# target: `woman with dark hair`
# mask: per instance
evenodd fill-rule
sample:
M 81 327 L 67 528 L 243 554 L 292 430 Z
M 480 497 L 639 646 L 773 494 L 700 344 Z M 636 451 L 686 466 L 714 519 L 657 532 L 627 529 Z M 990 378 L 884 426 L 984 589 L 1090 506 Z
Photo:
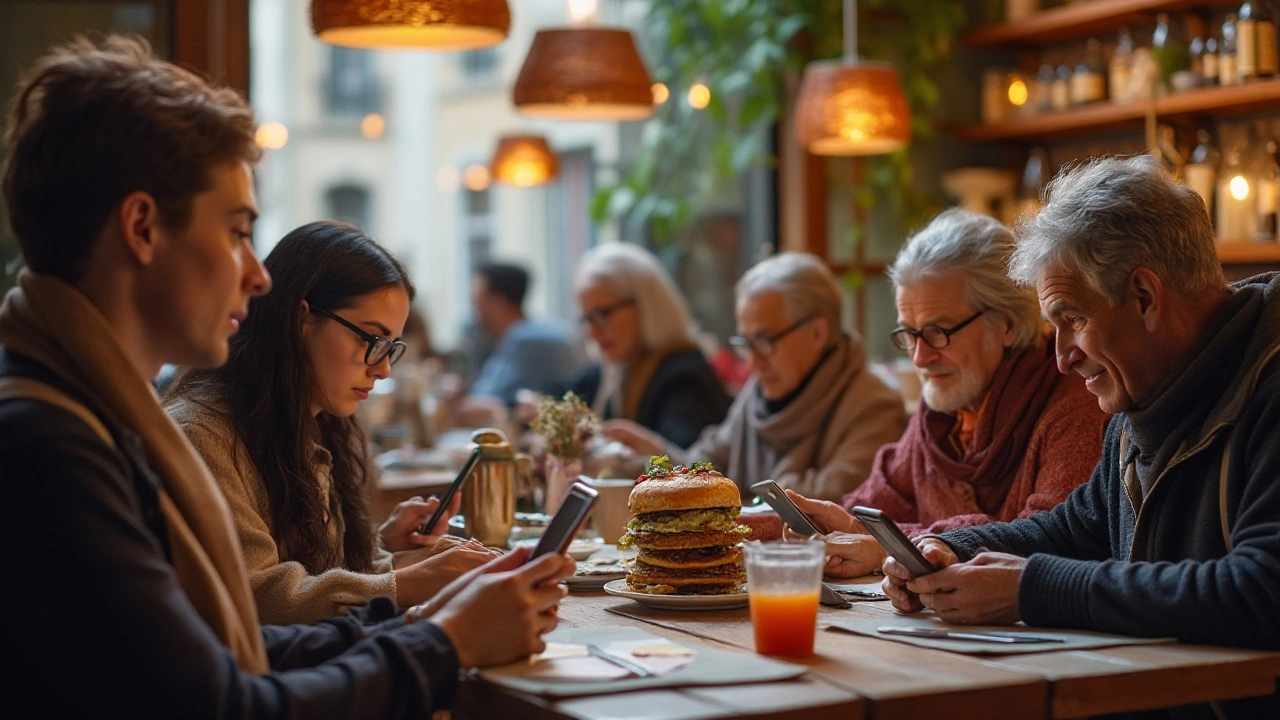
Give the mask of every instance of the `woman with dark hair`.
M 336 615 L 379 595 L 392 596 L 401 608 L 419 604 L 463 572 L 493 558 L 484 548 L 416 534 L 435 507 L 435 500 L 403 502 L 373 537 L 366 498 L 371 474 L 365 436 L 353 416 L 359 403 L 405 351 L 403 331 L 415 289 L 400 262 L 354 227 L 326 220 L 305 225 L 285 236 L 263 263 L 273 278 L 273 292 L 253 301 L 250 314 L 231 341 L 229 361 L 220 368 L 185 372 L 168 393 L 166 407 L 205 460 L 231 508 L 261 619 L 267 623 L 305 623 Z M 395 551 L 411 551 L 412 562 L 396 562 Z

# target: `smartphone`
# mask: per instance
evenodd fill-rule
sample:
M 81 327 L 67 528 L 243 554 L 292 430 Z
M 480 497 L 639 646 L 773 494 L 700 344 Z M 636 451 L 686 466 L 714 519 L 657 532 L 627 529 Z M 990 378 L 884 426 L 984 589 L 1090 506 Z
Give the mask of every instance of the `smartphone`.
M 775 481 L 770 479 L 752 485 L 751 490 L 764 500 L 794 532 L 804 535 L 823 534 L 806 514 L 787 496 L 783 490 Z
M 456 477 L 440 500 L 440 503 L 434 513 L 419 530 L 419 534 L 427 535 L 445 513 L 455 495 L 459 492 L 473 471 L 481 456 L 482 447 L 477 444 Z
M 932 573 L 936 570 L 904 533 L 896 523 L 880 510 L 859 506 L 854 506 L 852 513 L 893 558 L 903 565 L 913 576 L 918 577 Z
M 598 497 L 598 493 L 593 489 L 579 482 L 573 482 L 566 497 L 542 536 L 529 559 L 532 560 L 549 553 L 563 554 L 571 543 Z

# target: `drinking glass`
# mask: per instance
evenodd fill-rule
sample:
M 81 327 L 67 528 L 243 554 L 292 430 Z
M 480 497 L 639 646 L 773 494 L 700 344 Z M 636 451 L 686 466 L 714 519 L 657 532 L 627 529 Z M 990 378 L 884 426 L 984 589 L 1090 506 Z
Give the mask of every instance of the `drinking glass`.
M 821 579 L 824 566 L 825 541 L 817 540 L 781 542 L 748 542 L 743 545 L 747 573 L 750 614 L 753 626 L 756 652 L 761 654 L 803 657 L 813 653 Z

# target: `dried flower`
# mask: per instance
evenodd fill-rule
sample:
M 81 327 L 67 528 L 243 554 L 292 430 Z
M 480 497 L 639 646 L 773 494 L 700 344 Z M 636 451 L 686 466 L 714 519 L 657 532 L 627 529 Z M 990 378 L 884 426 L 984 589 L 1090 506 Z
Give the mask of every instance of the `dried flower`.
M 595 432 L 596 418 L 583 400 L 571 392 L 567 392 L 560 401 L 547 397 L 541 402 L 537 416 L 532 424 L 532 429 L 544 438 L 548 454 L 564 459 L 573 459 L 582 457 L 587 442 Z

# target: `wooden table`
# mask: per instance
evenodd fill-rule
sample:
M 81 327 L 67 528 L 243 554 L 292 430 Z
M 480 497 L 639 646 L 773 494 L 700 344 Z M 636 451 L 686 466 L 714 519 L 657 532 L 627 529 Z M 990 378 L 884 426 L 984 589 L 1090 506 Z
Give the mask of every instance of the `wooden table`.
M 663 718 L 674 720 L 739 717 L 762 718 L 930 718 L 1073 718 L 1275 693 L 1280 672 L 1280 653 L 1185 645 L 1149 645 L 983 658 L 819 629 L 814 656 L 801 661 L 811 671 L 796 681 L 732 687 L 650 691 L 554 701 L 502 690 L 481 681 L 463 683 L 454 717 L 609 718 Z M 574 593 L 560 605 L 561 626 L 574 627 L 613 625 L 634 626 L 685 644 L 751 652 L 753 639 L 748 610 L 677 612 L 651 609 L 600 592 Z M 848 609 L 821 608 L 819 628 L 836 619 L 878 618 L 893 614 L 887 602 L 861 602 Z

